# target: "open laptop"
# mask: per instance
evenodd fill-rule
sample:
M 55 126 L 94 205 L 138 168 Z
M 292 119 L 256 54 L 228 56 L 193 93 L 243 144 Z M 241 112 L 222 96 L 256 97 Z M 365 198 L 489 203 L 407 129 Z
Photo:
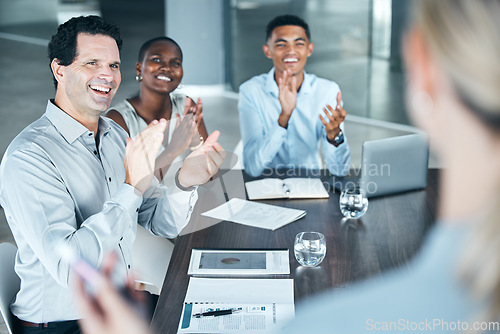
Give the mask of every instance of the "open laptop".
M 427 183 L 427 176 L 429 153 L 429 146 L 427 136 L 420 134 L 413 134 L 363 142 L 362 150 L 362 160 L 361 169 L 355 172 L 354 175 L 348 175 L 344 177 L 336 177 L 332 179 L 333 187 L 340 191 L 347 186 L 358 185 L 366 191 L 367 197 L 381 196 L 406 191 L 425 188 Z

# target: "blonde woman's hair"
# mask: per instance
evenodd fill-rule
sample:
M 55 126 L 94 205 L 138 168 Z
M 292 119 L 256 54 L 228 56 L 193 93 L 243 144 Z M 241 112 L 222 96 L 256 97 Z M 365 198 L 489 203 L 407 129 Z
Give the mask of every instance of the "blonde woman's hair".
M 451 80 L 457 95 L 464 105 L 479 118 L 493 131 L 500 135 L 500 0 L 415 0 L 415 23 L 422 32 L 431 54 Z M 492 301 L 483 317 L 491 320 L 500 318 L 500 192 L 498 190 L 493 200 L 492 209 L 487 216 L 474 231 L 469 243 L 464 248 L 459 271 L 473 295 Z
M 452 81 L 457 94 L 465 105 L 490 125 L 500 131 L 500 68 L 499 64 L 500 54 L 500 0 L 416 0 L 415 20 L 417 24 L 422 31 L 432 54 Z

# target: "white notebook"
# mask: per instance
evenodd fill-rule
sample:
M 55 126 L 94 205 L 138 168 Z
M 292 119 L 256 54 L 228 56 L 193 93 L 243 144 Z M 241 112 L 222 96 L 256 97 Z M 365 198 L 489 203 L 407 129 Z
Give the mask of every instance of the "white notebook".
M 195 278 L 191 277 L 189 283 L 179 324 L 178 333 L 270 333 L 278 331 L 290 320 L 294 318 L 294 294 L 293 279 L 227 279 Z M 226 310 L 230 309 L 237 311 L 232 314 L 217 316 L 207 316 L 195 317 L 200 313 Z
M 273 178 L 267 178 L 259 180 L 246 182 L 245 185 L 248 197 L 251 200 L 285 198 L 327 198 L 330 197 L 321 180 L 317 178 L 289 178 L 285 179 Z

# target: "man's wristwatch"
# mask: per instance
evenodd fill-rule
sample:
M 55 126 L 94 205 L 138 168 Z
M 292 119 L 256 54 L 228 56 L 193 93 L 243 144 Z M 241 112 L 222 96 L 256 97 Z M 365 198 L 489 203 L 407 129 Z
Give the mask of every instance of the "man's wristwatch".
M 333 144 L 338 146 L 339 145 L 343 143 L 344 141 L 344 135 L 342 130 L 340 130 L 338 134 L 334 137 Z

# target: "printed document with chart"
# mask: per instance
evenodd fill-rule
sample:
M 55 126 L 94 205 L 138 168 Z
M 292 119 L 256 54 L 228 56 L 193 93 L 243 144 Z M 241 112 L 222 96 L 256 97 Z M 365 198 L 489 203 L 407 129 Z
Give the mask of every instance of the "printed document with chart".
M 209 211 L 202 213 L 202 215 L 217 219 L 229 221 L 255 227 L 274 230 L 303 217 L 307 213 L 303 210 L 299 210 L 261 203 L 248 201 L 237 198 L 234 198 L 229 201 Z
M 278 330 L 294 317 L 294 300 L 293 279 L 234 279 L 200 278 L 191 277 L 189 283 L 179 324 L 178 333 L 269 333 Z M 235 313 L 218 316 L 198 316 L 205 312 L 219 311 L 222 310 L 234 310 Z

